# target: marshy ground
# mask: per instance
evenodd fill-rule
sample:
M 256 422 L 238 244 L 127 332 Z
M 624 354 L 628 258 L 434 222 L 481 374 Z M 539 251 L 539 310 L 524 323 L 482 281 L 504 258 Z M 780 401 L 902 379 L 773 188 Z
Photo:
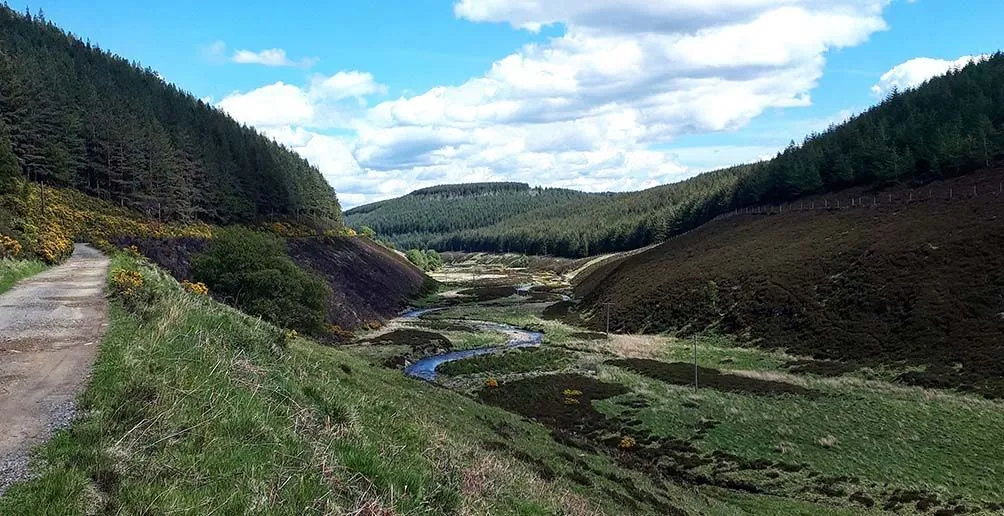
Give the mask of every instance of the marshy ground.
M 492 321 L 544 333 L 541 348 L 506 351 L 443 364 L 436 383 L 489 405 L 500 407 L 544 426 L 556 443 L 578 452 L 543 457 L 530 455 L 513 443 L 520 439 L 501 426 L 483 440 L 485 448 L 510 451 L 545 478 L 561 476 L 587 489 L 601 490 L 628 508 L 645 505 L 672 514 L 671 506 L 658 490 L 687 486 L 755 512 L 769 506 L 785 513 L 804 502 L 839 513 L 884 512 L 935 514 L 991 513 L 1004 510 L 1004 403 L 958 392 L 909 386 L 894 381 L 904 372 L 893 367 L 860 368 L 840 361 L 823 361 L 740 345 L 726 335 L 702 335 L 684 340 L 670 335 L 606 335 L 576 327 L 575 301 L 567 298 L 569 287 L 559 274 L 469 263 L 452 264 L 441 276 L 446 294 L 428 298 L 424 303 L 438 309 L 413 320 L 400 320 L 361 337 L 351 348 L 378 365 L 401 368 L 410 361 L 448 350 L 501 345 L 506 335 L 481 331 L 473 321 Z M 634 474 L 647 478 L 655 490 L 634 490 Z M 695 389 L 693 355 L 697 349 L 697 385 Z M 757 505 L 761 499 L 777 505 Z

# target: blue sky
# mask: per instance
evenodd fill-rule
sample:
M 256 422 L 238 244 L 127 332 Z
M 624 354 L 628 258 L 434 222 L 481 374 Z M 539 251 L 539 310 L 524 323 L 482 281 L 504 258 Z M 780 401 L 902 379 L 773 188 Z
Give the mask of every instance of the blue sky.
M 160 72 L 166 79 L 211 102 L 304 155 L 324 172 L 346 207 L 393 196 L 436 183 L 503 179 L 592 190 L 628 190 L 679 180 L 704 170 L 768 156 L 789 142 L 869 107 L 890 86 L 910 87 L 971 57 L 998 50 L 1002 44 L 993 20 L 1004 20 L 1004 0 L 976 0 L 965 4 L 931 0 L 595 0 L 587 3 L 576 0 L 463 0 L 391 2 L 171 2 L 152 5 L 123 1 L 65 2 L 33 1 L 30 8 L 83 38 Z

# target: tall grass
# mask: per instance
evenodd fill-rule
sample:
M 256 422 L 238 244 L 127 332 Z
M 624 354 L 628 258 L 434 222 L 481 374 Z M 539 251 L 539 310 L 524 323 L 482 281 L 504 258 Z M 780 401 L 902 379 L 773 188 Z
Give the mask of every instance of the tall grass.
M 46 268 L 45 264 L 36 260 L 26 260 L 10 258 L 0 258 L 0 293 L 6 292 L 15 284 L 22 279 L 38 274 Z

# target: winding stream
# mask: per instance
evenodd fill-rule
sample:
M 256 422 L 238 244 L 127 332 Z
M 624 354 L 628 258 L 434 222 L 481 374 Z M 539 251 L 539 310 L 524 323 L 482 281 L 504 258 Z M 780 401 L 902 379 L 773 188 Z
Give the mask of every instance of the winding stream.
M 485 331 L 492 331 L 506 334 L 509 338 L 505 345 L 459 350 L 426 357 L 406 367 L 404 371 L 406 375 L 429 381 L 435 381 L 437 374 L 436 369 L 442 364 L 471 357 L 493 353 L 508 349 L 535 347 L 539 347 L 543 338 L 543 333 L 516 328 L 510 325 L 483 321 L 470 321 L 458 320 L 453 322 L 470 325 Z M 436 309 L 415 310 L 404 314 L 402 318 L 416 319 L 422 315 Z

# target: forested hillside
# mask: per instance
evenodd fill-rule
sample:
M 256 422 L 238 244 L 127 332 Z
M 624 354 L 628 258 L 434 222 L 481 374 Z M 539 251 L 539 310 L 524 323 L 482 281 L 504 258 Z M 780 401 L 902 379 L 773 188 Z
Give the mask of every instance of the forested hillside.
M 399 206 L 409 206 L 409 213 L 422 213 L 422 228 L 437 228 L 421 234 L 400 235 L 421 230 L 392 224 L 373 228 L 385 238 L 406 240 L 409 247 L 428 246 L 439 250 L 510 251 L 576 257 L 640 247 L 692 229 L 718 215 L 743 207 L 787 202 L 804 196 L 838 191 L 855 186 L 882 188 L 897 184 L 910 184 L 955 177 L 1000 163 L 1004 154 L 1004 54 L 998 53 L 985 60 L 938 77 L 913 90 L 892 93 L 878 105 L 840 125 L 807 137 L 800 145 L 793 144 L 772 160 L 707 173 L 683 182 L 633 193 L 577 198 L 572 202 L 542 206 L 512 214 L 498 213 L 495 206 L 474 197 L 464 211 L 449 209 L 442 200 L 428 200 L 418 208 L 418 198 L 402 203 L 402 199 L 377 203 L 385 219 L 394 218 Z M 501 216 L 493 225 L 467 223 L 473 212 Z M 349 213 L 372 213 L 374 204 Z M 362 223 L 362 218 L 349 216 L 350 223 Z
M 402 248 L 423 248 L 447 235 L 466 230 L 490 227 L 500 222 L 535 210 L 560 207 L 576 200 L 601 198 L 599 194 L 588 194 L 571 190 L 547 188 L 534 188 L 522 183 L 477 183 L 453 185 L 443 185 L 417 190 L 400 198 L 383 201 L 355 208 L 346 212 L 346 223 L 356 228 L 370 227 L 382 237 Z
M 223 224 L 285 218 L 329 226 L 340 224 L 341 212 L 335 193 L 316 169 L 299 156 L 163 80 L 158 74 L 70 35 L 38 15 L 22 14 L 0 5 L 0 175 L 16 175 L 51 186 L 70 187 L 142 213 L 154 220 L 197 220 Z

